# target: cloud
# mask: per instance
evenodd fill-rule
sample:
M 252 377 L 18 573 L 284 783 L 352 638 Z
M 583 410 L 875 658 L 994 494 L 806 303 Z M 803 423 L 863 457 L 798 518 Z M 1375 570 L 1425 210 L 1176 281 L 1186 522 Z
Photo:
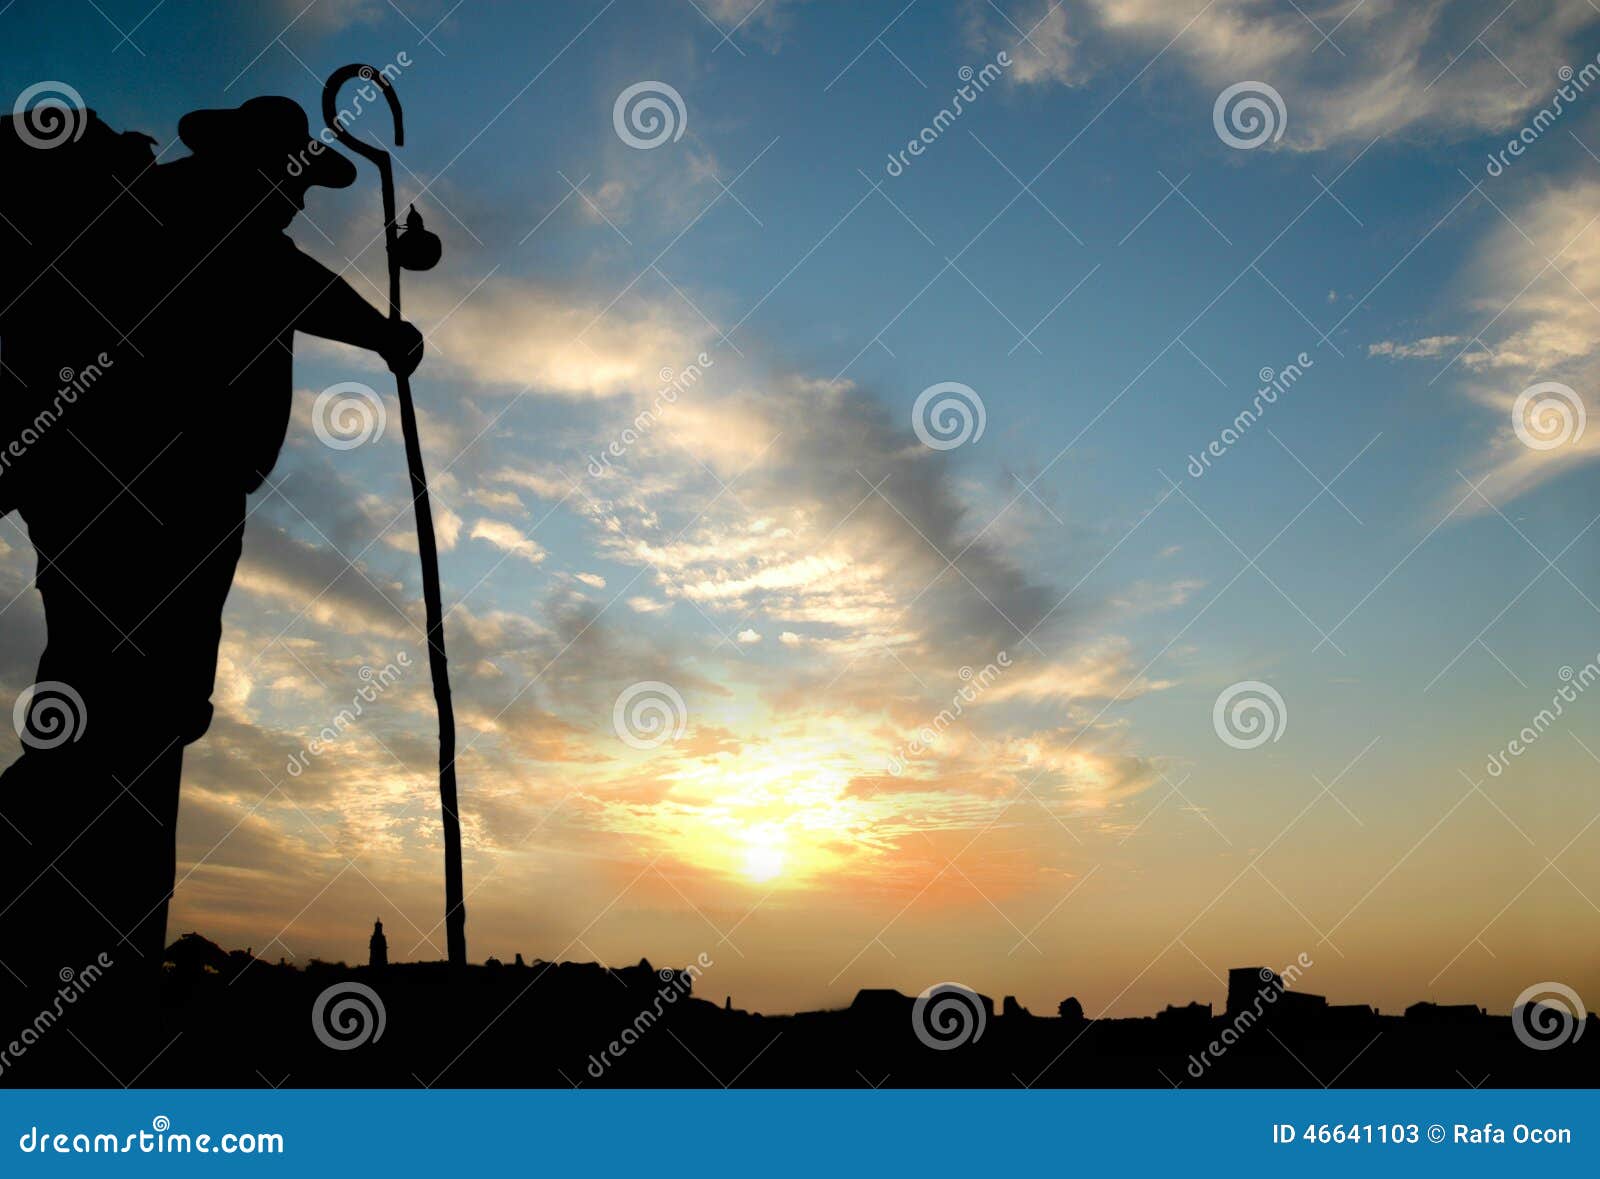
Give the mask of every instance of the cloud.
M 1398 359 L 1419 359 L 1439 357 L 1463 342 L 1462 337 L 1454 335 L 1433 335 L 1408 343 L 1396 341 L 1382 341 L 1368 345 L 1368 356 L 1382 356 Z
M 984 700 L 995 702 L 1015 699 L 1035 701 L 1118 698 L 1124 700 L 1172 686 L 1170 681 L 1140 679 L 1132 669 L 1130 644 L 1122 638 L 1107 638 L 1095 643 L 1078 647 L 1066 658 L 1024 660 L 985 690 Z
M 1280 90 L 1289 112 L 1283 146 L 1310 151 L 1341 143 L 1363 144 L 1379 135 L 1412 134 L 1460 138 L 1516 126 L 1524 113 L 1549 99 L 1553 63 L 1573 62 L 1580 50 L 1578 35 L 1598 17 L 1586 3 L 1509 6 L 1498 0 L 1448 0 L 1425 4 L 1396 0 L 1372 0 L 1354 5 L 1336 0 L 1285 6 L 1270 0 L 1082 0 L 1060 5 L 1031 36 L 1038 48 L 1030 48 L 1017 32 L 992 17 L 969 19 L 969 39 L 1012 39 L 1016 80 L 1077 85 L 1093 72 L 1109 72 L 1133 53 L 1185 62 L 1200 83 L 1214 93 L 1235 82 L 1258 79 Z M 1044 6 L 1036 3 L 1012 18 L 1025 31 Z
M 234 582 L 234 591 L 261 599 L 262 604 L 285 608 L 302 618 L 321 625 L 395 637 L 418 633 L 418 626 L 406 612 L 404 589 L 398 582 L 374 581 L 361 565 L 353 566 L 333 549 L 296 540 L 280 528 L 252 518 Z
M 543 499 L 558 501 L 572 494 L 572 486 L 569 480 L 558 473 L 548 473 L 525 468 L 503 467 L 489 473 L 486 477 L 489 482 L 507 483 L 524 489 Z
M 1526 493 L 1567 470 L 1600 457 L 1600 428 L 1577 429 L 1578 406 L 1588 418 L 1600 411 L 1590 392 L 1600 384 L 1600 205 L 1600 181 L 1584 180 L 1542 188 L 1505 212 L 1462 275 L 1474 323 L 1471 348 L 1452 360 L 1467 375 L 1463 392 L 1490 413 L 1481 453 L 1472 462 L 1474 481 L 1487 475 L 1483 494 L 1498 505 Z M 1572 390 L 1557 401 L 1534 393 L 1524 404 L 1524 432 L 1540 424 L 1526 417 L 1539 409 L 1572 415 L 1572 425 L 1562 434 L 1556 417 L 1545 422 L 1567 440 L 1546 448 L 1528 445 L 1516 429 L 1512 414 L 1524 389 L 1554 381 Z M 1484 500 L 1475 496 L 1458 510 L 1464 516 L 1489 509 Z M 1464 486 L 1446 491 L 1452 505 L 1465 490 Z M 1421 340 L 1409 355 L 1423 355 Z
M 629 191 L 621 180 L 610 179 L 596 186 L 592 192 L 583 191 L 578 204 L 580 213 L 585 219 L 597 224 L 615 223 L 626 220 L 626 208 Z
M 548 555 L 543 547 L 526 536 L 515 526 L 505 522 L 488 518 L 481 518 L 473 524 L 470 534 L 471 538 L 484 540 L 508 555 L 517 557 L 535 565 L 542 563 Z
M 1587 180 L 1543 189 L 1507 213 L 1481 248 L 1469 275 L 1477 292 L 1475 306 L 1487 316 L 1504 311 L 1493 326 L 1497 333 L 1476 367 L 1508 370 L 1525 375 L 1571 373 L 1594 354 L 1600 335 L 1600 312 L 1593 301 L 1600 292 L 1600 205 L 1600 182 Z
M 515 493 L 492 488 L 474 487 L 468 493 L 469 498 L 480 506 L 495 510 L 509 510 L 521 513 L 527 511 L 524 503 Z
M 329 35 L 357 25 L 369 25 L 378 23 L 387 7 L 378 0 L 321 0 L 313 5 L 301 0 L 277 0 L 275 7 L 282 13 L 282 20 L 291 22 L 319 35 Z
M 1104 817 L 1110 807 L 1149 788 L 1160 777 L 1153 762 L 1118 749 L 1115 738 L 1099 733 L 1088 738 L 1058 730 L 1039 730 L 980 743 L 959 739 L 959 734 L 944 734 L 902 765 L 900 772 L 860 775 L 847 784 L 847 796 L 864 800 L 909 795 L 920 796 L 910 810 L 917 816 L 915 830 L 982 826 L 1011 807 L 1024 783 L 1034 795 L 1029 804 L 1044 805 L 1053 816 Z M 983 805 L 973 808 L 973 800 L 983 800 Z
M 505 741 L 513 753 L 537 762 L 575 764 L 604 762 L 606 757 L 594 749 L 589 731 L 520 699 L 508 709 L 490 711 L 470 703 L 460 713 L 461 722 L 473 730 Z
M 1070 34 L 1067 6 L 1054 0 L 1034 0 L 1014 7 L 1010 15 L 985 0 L 968 0 L 966 17 L 966 43 L 971 50 L 989 59 L 1002 49 L 1008 52 L 1013 63 L 1005 76 L 1015 85 L 1035 85 L 1053 82 L 1069 86 L 1079 85 L 1087 75 L 1080 64 L 1078 40 Z
M 1189 578 L 1182 578 L 1174 581 L 1158 583 L 1146 581 L 1136 581 L 1114 596 L 1111 601 L 1126 616 L 1158 612 L 1173 609 L 1186 604 L 1198 590 L 1204 588 L 1205 581 Z
M 437 291 L 430 287 L 421 311 L 421 323 L 436 320 L 429 332 L 438 362 L 492 389 L 508 392 L 526 390 L 532 394 L 605 398 L 627 393 L 642 394 L 660 386 L 660 369 L 681 367 L 700 353 L 707 329 L 703 323 L 690 321 L 686 308 L 629 294 L 610 304 L 532 281 L 492 278 L 476 290 Z
M 782 43 L 783 34 L 792 25 L 793 15 L 790 10 L 797 7 L 807 0 L 705 0 L 707 15 L 731 37 L 736 26 L 740 34 L 746 34 L 771 52 L 777 52 Z
M 975 520 L 949 480 L 940 455 L 917 444 L 908 428 L 892 424 L 883 409 L 848 384 L 832 386 L 789 376 L 761 390 L 683 400 L 663 419 L 661 430 L 671 441 L 646 440 L 636 463 L 694 481 L 695 465 L 683 453 L 698 455 L 723 480 L 739 477 L 733 493 L 717 498 L 704 513 L 675 525 L 665 509 L 666 494 L 641 497 L 635 485 L 621 486 L 611 502 L 605 546 L 619 559 L 651 568 L 659 593 L 714 612 L 744 612 L 822 626 L 836 645 L 857 649 L 887 644 L 921 658 L 935 649 L 966 649 L 958 665 L 1016 642 L 1049 611 L 1057 596 L 1029 580 L 989 537 L 975 535 L 989 521 Z

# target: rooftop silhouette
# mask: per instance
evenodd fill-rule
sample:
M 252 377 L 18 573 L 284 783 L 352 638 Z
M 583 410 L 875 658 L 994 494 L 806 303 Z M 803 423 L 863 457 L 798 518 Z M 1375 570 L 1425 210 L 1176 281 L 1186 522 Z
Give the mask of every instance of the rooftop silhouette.
M 387 962 L 375 929 L 371 964 L 267 962 L 247 949 L 228 951 L 194 932 L 178 937 L 166 950 L 162 1039 L 170 1045 L 136 1080 L 140 1086 L 617 1087 L 1324 1087 L 1588 1086 L 1600 1079 L 1600 1037 L 1592 1014 L 1574 1022 L 1567 1011 L 1536 1005 L 1502 1016 L 1471 1005 L 1413 1004 L 1402 1013 L 1383 1013 L 1368 1005 L 1332 1005 L 1322 996 L 1289 988 L 1280 974 L 1260 966 L 1230 970 L 1226 1009 L 1192 1001 L 1139 1017 L 1088 1019 L 1080 1000 L 1068 996 L 1050 1016 L 946 983 L 919 997 L 886 988 L 863 988 L 845 1008 L 769 1016 L 695 995 L 699 966 L 658 968 L 644 958 L 632 965 L 494 959 L 457 972 L 444 962 Z M 90 1045 L 59 1034 L 0 1077 L 6 1084 L 110 1084 Z

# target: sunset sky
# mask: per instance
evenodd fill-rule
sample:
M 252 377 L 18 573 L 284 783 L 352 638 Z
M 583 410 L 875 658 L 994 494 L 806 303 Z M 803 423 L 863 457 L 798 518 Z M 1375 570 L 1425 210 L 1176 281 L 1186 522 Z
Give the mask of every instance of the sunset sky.
M 113 127 L 149 132 L 171 160 L 181 113 L 287 93 L 317 116 L 322 78 L 349 61 L 394 65 L 407 123 L 399 186 L 445 241 L 439 268 L 405 277 L 404 302 L 430 349 L 414 380 L 434 497 L 455 690 L 471 955 L 682 964 L 709 955 L 701 993 L 770 1012 L 846 1004 L 858 988 L 956 982 L 1048 1012 L 1071 993 L 1091 1016 L 1222 998 L 1227 967 L 1314 960 L 1298 985 L 1345 1003 L 1473 1002 L 1504 1012 L 1530 984 L 1558 980 L 1600 1005 L 1600 686 L 1582 691 L 1600 656 L 1600 420 L 1600 398 L 1600 73 L 1600 12 L 1584 0 L 1462 2 L 1217 0 L 588 1 L 534 6 L 443 0 L 286 0 L 228 12 L 187 0 L 18 1 L 0 10 L 5 98 L 47 78 L 69 84 Z M 435 730 L 394 379 L 368 354 L 299 337 L 295 423 L 269 489 L 253 496 L 244 557 L 228 608 L 212 730 L 186 757 L 173 935 L 191 929 L 266 957 L 363 959 L 373 918 L 384 919 L 393 959 L 444 957 Z M 376 170 L 361 159 L 353 189 L 315 192 L 293 238 L 381 304 L 385 276 Z M 13 515 L 0 528 L 0 683 L 8 702 L 31 682 L 44 633 L 27 536 Z M 382 434 L 347 449 L 324 444 L 328 387 L 354 380 L 382 396 Z M 982 403 L 983 430 L 949 447 L 913 427 L 920 393 L 953 381 Z M 1284 104 L 1265 143 L 1231 146 L 1217 97 L 1238 82 L 1264 83 Z M 1270 686 L 1275 738 L 1256 744 L 1213 722 L 1219 700 L 1246 681 Z M 639 683 L 668 685 L 684 707 L 663 741 L 613 722 L 619 699 Z M 636 148 L 618 96 L 641 81 L 682 98 L 657 110 L 681 134 Z M 402 653 L 411 665 L 297 775 L 288 763 Z M 1513 427 L 1519 393 L 1546 381 L 1572 389 L 1568 425 Z M 1494 775 L 1487 765 L 1572 680 L 1562 716 Z M 1002 54 L 1009 65 L 928 136 L 959 87 Z M 1291 364 L 1299 374 L 1237 435 L 1233 422 Z M 170 379 L 228 392 L 228 374 L 175 370 Z M 363 139 L 390 137 L 382 108 L 351 122 Z M 1568 76 L 1574 97 L 1534 125 Z

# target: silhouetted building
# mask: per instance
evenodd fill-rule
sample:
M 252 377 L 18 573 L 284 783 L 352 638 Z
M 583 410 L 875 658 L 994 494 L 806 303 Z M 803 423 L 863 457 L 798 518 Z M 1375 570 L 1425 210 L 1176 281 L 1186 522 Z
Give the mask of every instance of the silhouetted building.
M 384 969 L 387 965 L 387 943 L 381 920 L 375 920 L 374 930 L 369 941 L 369 966 L 374 969 Z
M 1406 1008 L 1405 1017 L 1408 1021 L 1430 1024 L 1455 1024 L 1472 1023 L 1487 1017 L 1484 1009 L 1471 1004 L 1441 1005 L 1425 1001 L 1416 1003 Z
M 1164 1030 L 1180 1033 L 1204 1033 L 1209 1030 L 1213 1016 L 1212 1005 L 1192 1001 L 1183 1007 L 1169 1005 L 1162 1011 L 1157 1013 L 1155 1017 L 1158 1026 Z
M 1312 1018 L 1324 1015 L 1328 1009 L 1326 997 L 1319 995 L 1285 989 L 1279 996 L 1277 1007 L 1293 1017 Z
M 1266 989 L 1283 990 L 1282 980 L 1276 973 L 1265 967 L 1247 967 L 1229 969 L 1226 1015 L 1234 1016 L 1246 1010 L 1253 1010 Z
M 252 949 L 224 951 L 216 944 L 193 931 L 181 936 L 165 950 L 164 961 L 170 964 L 178 974 L 190 977 L 209 974 L 232 980 L 253 966 L 266 964 L 255 958 Z
M 1277 973 L 1265 967 L 1230 968 L 1228 979 L 1228 989 L 1226 1013 L 1231 1018 L 1248 1011 L 1257 1016 L 1263 1016 L 1269 1012 L 1292 1018 L 1314 1018 L 1327 1012 L 1327 1002 L 1324 996 L 1290 990 Z
M 890 988 L 861 988 L 857 993 L 850 1007 L 851 1013 L 871 1020 L 901 1020 L 907 1018 L 914 1004 L 914 999 Z
M 1324 1017 L 1328 1026 L 1336 1034 L 1356 1034 L 1354 1029 L 1361 1028 L 1374 1024 L 1379 1018 L 1379 1013 L 1375 1007 L 1365 1004 L 1330 1005 L 1326 1008 Z
M 176 939 L 165 951 L 165 960 L 171 963 L 181 972 L 198 974 L 207 971 L 218 974 L 227 974 L 230 956 L 217 945 L 196 932 L 188 932 Z
M 918 1000 L 916 996 L 908 996 L 889 988 L 861 988 L 857 993 L 849 1010 L 852 1015 L 887 1026 L 909 1018 Z M 980 1008 L 984 1021 L 995 1017 L 995 1005 L 992 997 L 961 988 L 961 992 L 971 997 L 965 1001 L 966 1006 Z

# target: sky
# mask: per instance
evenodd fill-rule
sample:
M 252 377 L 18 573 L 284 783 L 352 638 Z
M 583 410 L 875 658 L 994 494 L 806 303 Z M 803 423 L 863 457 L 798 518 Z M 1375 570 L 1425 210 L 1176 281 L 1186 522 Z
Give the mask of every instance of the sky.
M 699 991 L 769 1013 L 845 1004 L 859 988 L 957 983 L 1046 1012 L 1074 994 L 1090 1015 L 1144 1015 L 1169 1002 L 1222 1002 L 1228 967 L 1309 961 L 1300 988 L 1393 1011 L 1422 998 L 1508 1010 L 1527 987 L 1555 980 L 1600 1003 L 1600 654 L 1600 401 L 1600 12 L 1586 2 L 927 1 L 655 0 L 524 6 L 473 0 L 293 0 L 230 11 L 183 0 L 14 1 L 0 9 L 0 96 L 65 83 L 114 127 L 149 132 L 170 161 L 183 112 L 285 93 L 316 113 L 323 78 L 348 61 L 389 68 L 407 116 L 398 185 L 445 243 L 438 269 L 405 275 L 403 305 L 429 347 L 414 381 L 438 530 L 457 721 L 471 955 L 712 965 Z M 172 935 L 190 929 L 269 958 L 361 960 L 376 917 L 396 959 L 443 957 L 442 849 L 420 583 L 393 380 L 369 354 L 298 336 L 291 438 L 252 512 L 225 623 L 212 729 L 186 756 Z M 291 235 L 381 306 L 385 276 L 376 172 L 362 159 L 354 188 L 315 191 Z M 8 700 L 31 684 L 44 633 L 25 530 L 13 515 L 0 528 L 0 686 Z M 390 141 L 382 106 L 352 113 L 353 134 Z

